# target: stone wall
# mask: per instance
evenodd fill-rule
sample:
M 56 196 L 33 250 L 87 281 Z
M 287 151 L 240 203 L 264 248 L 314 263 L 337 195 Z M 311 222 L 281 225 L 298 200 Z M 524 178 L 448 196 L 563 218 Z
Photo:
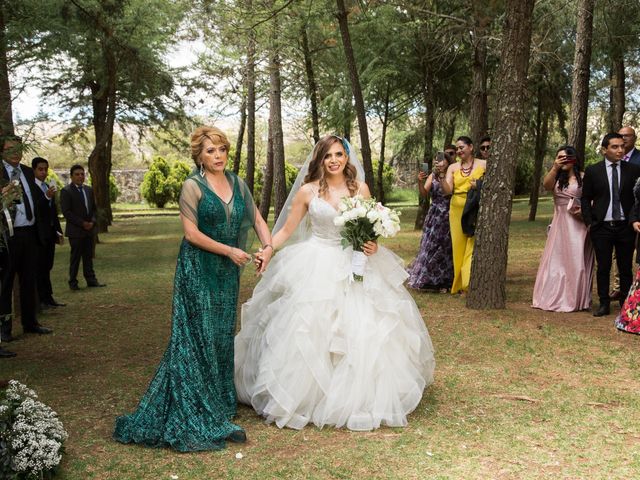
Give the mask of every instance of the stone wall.
M 141 194 L 140 187 L 147 169 L 123 169 L 121 170 L 112 170 L 112 174 L 114 175 L 120 193 L 117 200 L 118 202 L 135 203 L 142 203 L 143 199 Z M 66 170 L 54 170 L 64 185 L 68 184 L 70 175 L 68 169 Z

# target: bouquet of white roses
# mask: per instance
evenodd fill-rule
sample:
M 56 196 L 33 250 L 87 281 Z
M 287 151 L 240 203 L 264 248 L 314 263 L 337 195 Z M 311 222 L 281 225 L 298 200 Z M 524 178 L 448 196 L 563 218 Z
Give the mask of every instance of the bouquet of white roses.
M 56 414 L 52 409 L 38 400 L 35 392 L 15 380 L 11 380 L 7 389 L 0 399 L 0 478 L 13 479 L 37 479 L 48 478 L 55 473 L 55 469 L 60 462 L 63 451 L 63 444 L 68 436 Z
M 341 201 L 339 206 L 340 214 L 334 220 L 334 225 L 342 227 L 341 238 L 341 243 L 344 248 L 351 246 L 354 250 L 352 258 L 352 273 L 355 280 L 362 281 L 367 258 L 362 251 L 363 246 L 366 242 L 374 240 L 381 236 L 387 238 L 395 236 L 400 230 L 399 212 L 384 206 L 373 198 L 365 199 L 360 195 L 352 197 L 344 197 Z

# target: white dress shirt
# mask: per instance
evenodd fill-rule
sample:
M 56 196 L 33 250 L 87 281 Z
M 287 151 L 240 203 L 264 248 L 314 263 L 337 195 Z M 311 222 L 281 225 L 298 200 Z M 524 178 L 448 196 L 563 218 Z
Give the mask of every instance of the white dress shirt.
M 32 217 L 31 221 L 27 219 L 25 207 L 22 202 L 16 205 L 16 213 L 14 221 L 14 227 L 20 227 L 33 226 L 35 223 L 35 211 L 34 204 L 28 181 L 27 180 L 20 166 L 15 167 L 4 160 L 2 162 L 10 180 L 13 176 L 13 172 L 16 167 L 19 170 L 22 187 L 29 202 L 31 207 Z M 21 200 L 24 201 L 24 196 Z
M 613 208 L 612 168 L 613 162 L 611 162 L 605 158 L 605 162 L 608 180 L 610 192 L 610 200 L 606 215 L 605 216 L 604 221 L 614 221 L 612 212 Z M 620 162 L 617 162 L 618 178 L 618 190 L 620 194 L 621 176 L 621 167 Z M 624 212 L 620 203 L 620 220 L 625 220 Z

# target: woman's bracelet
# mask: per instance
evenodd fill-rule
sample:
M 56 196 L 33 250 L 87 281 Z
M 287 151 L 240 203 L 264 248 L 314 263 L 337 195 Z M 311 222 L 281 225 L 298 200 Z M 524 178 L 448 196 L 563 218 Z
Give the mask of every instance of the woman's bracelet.
M 272 249 L 272 253 L 273 251 L 274 250 L 272 245 L 270 244 L 266 244 L 262 246 L 262 250 L 264 250 L 268 247 Z

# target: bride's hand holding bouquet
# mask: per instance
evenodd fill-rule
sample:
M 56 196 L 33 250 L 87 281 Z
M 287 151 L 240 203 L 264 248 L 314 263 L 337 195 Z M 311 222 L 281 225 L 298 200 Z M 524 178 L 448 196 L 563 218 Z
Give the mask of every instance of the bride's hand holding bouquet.
M 362 281 L 367 257 L 377 252 L 377 239 L 381 236 L 387 238 L 394 237 L 400 230 L 399 212 L 384 206 L 373 198 L 366 199 L 360 195 L 352 197 L 344 197 L 341 201 L 339 206 L 340 214 L 333 220 L 336 226 L 342 227 L 341 236 L 341 243 L 344 249 L 350 246 L 354 249 L 352 260 L 353 280 Z

